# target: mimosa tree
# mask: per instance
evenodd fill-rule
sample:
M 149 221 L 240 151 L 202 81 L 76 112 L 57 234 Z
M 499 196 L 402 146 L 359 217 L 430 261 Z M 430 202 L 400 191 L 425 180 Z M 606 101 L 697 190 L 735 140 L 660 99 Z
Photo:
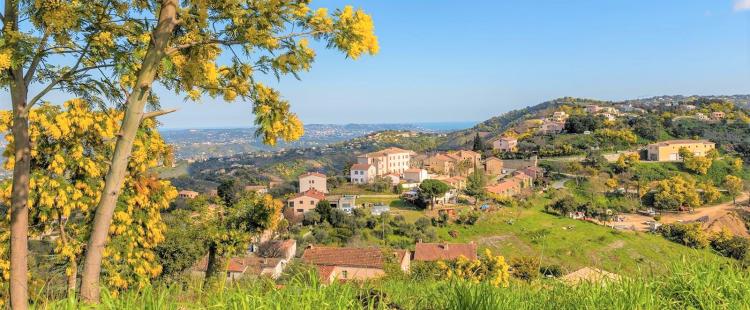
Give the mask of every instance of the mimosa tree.
M 29 232 L 35 236 L 57 236 L 54 241 L 56 260 L 65 267 L 69 293 L 75 293 L 78 265 L 83 256 L 84 246 L 89 233 L 94 212 L 92 208 L 101 195 L 108 158 L 114 149 L 114 139 L 123 113 L 113 109 L 95 112 L 89 103 L 79 98 L 66 102 L 62 107 L 44 104 L 29 111 L 30 146 L 31 164 L 29 205 L 32 228 Z M 171 149 L 162 139 L 155 128 L 156 122 L 147 118 L 139 129 L 129 163 L 123 193 L 119 198 L 114 220 L 109 228 L 111 241 L 106 248 L 107 257 L 105 261 L 108 286 L 118 290 L 133 285 L 145 285 L 161 271 L 153 252 L 156 245 L 163 240 L 164 225 L 161 221 L 160 212 L 168 207 L 171 200 L 176 197 L 176 190 L 166 181 L 159 181 L 149 170 L 171 160 Z M 14 136 L 9 131 L 14 122 L 10 111 L 0 112 L 0 131 L 10 143 L 4 153 L 5 159 L 4 168 L 11 171 L 15 163 L 13 142 Z M 7 180 L 0 183 L 0 209 L 4 208 L 11 199 L 12 182 Z M 8 264 L 4 247 L 0 246 L 0 277 L 7 280 Z M 0 220 L 0 230 L 6 231 L 9 217 L 5 216 Z M 0 214 L 8 214 L 4 209 Z
M 330 13 L 326 8 L 310 9 L 308 0 L 235 0 L 179 1 L 175 0 L 37 1 L 5 0 L 3 38 L 0 42 L 0 65 L 2 85 L 10 90 L 14 109 L 15 163 L 11 219 L 11 282 L 14 307 L 26 307 L 26 270 L 28 210 L 25 204 L 28 197 L 30 162 L 28 109 L 54 88 L 101 104 L 110 103 L 124 112 L 100 198 L 95 206 L 95 217 L 87 246 L 81 289 L 82 299 L 98 302 L 102 261 L 110 226 L 126 174 L 128 163 L 147 105 L 158 108 L 159 98 L 151 91 L 155 83 L 190 100 L 200 100 L 203 95 L 251 102 L 259 135 L 267 144 L 298 139 L 302 134 L 302 125 L 279 92 L 257 81 L 262 76 L 296 75 L 301 71 L 309 70 L 315 57 L 310 40 L 320 41 L 354 59 L 364 54 L 375 54 L 379 50 L 372 19 L 362 11 L 347 7 Z M 29 87 L 33 82 L 44 86 L 42 92 L 27 101 Z

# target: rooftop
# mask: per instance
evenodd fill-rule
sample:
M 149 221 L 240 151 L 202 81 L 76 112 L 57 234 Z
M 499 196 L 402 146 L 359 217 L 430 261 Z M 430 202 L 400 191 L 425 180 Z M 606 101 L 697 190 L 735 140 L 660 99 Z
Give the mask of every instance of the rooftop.
M 313 188 L 304 192 L 296 194 L 293 198 L 307 197 L 316 198 L 314 199 L 322 200 L 326 197 L 324 193 Z
M 359 164 L 353 164 L 351 168 L 351 170 L 369 170 L 372 165 L 370 164 L 361 164 L 357 163 Z
M 322 266 L 343 266 L 367 268 L 383 268 L 383 259 L 381 249 L 374 247 L 359 248 L 343 247 L 312 246 L 307 248 L 302 256 L 302 260 L 307 263 Z
M 712 142 L 707 140 L 693 140 L 685 139 L 683 140 L 669 140 L 657 142 L 649 145 L 650 146 L 654 145 L 659 146 L 681 145 L 686 144 L 716 144 Z
M 451 260 L 454 260 L 462 256 L 470 260 L 474 260 L 477 259 L 477 245 L 472 243 L 465 244 L 463 243 L 418 243 L 415 245 L 414 260 L 419 261 Z
M 299 176 L 299 178 L 303 178 L 313 176 L 324 178 L 326 178 L 326 175 L 318 172 L 308 172 Z

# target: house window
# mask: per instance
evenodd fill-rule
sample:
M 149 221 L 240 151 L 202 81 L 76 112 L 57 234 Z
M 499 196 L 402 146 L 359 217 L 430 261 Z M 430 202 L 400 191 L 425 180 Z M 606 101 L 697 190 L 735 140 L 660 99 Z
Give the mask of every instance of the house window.
M 303 213 L 304 211 L 304 209 L 297 209 L 298 214 L 299 213 Z
M 342 270 L 342 277 L 343 279 L 347 279 L 348 277 L 348 271 L 344 270 L 343 272 Z
M 314 202 L 314 201 L 311 200 L 310 203 L 312 205 L 316 204 Z

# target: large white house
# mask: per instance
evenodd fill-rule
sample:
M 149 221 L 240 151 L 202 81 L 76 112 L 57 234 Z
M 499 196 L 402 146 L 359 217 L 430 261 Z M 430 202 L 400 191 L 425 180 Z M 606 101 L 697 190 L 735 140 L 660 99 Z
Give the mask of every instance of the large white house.
M 425 180 L 429 178 L 428 172 L 424 169 L 416 168 L 412 168 L 406 170 L 403 175 L 403 179 L 407 181 L 407 182 L 420 183 Z
M 350 178 L 352 183 L 359 184 L 366 184 L 371 183 L 374 179 L 376 175 L 376 169 L 374 165 L 365 163 L 366 164 L 362 164 L 358 163 L 353 165 L 350 170 Z
M 320 192 L 324 193 L 328 193 L 327 186 L 327 178 L 325 174 L 314 172 L 309 172 L 299 176 L 299 193 L 306 192 L 311 189 L 314 189 Z
M 376 175 L 381 176 L 392 173 L 401 174 L 406 170 L 410 168 L 411 159 L 415 154 L 413 151 L 400 149 L 401 148 L 391 147 L 380 151 L 364 154 L 357 157 L 357 164 L 369 164 L 374 166 Z

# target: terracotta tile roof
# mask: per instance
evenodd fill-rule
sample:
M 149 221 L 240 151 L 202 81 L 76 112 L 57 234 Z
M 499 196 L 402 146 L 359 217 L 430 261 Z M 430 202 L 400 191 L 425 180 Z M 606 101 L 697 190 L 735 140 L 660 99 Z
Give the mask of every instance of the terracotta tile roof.
M 299 178 L 309 177 L 310 176 L 314 176 L 324 178 L 326 178 L 326 175 L 321 173 L 315 172 L 308 172 L 299 176 Z
M 668 141 L 663 141 L 651 144 L 649 145 L 666 146 L 672 145 L 691 144 L 708 144 L 712 145 L 716 143 L 706 140 L 666 140 Z
M 226 271 L 229 272 L 239 273 L 252 272 L 259 275 L 263 268 L 272 268 L 278 265 L 283 259 L 281 258 L 263 258 L 255 256 L 247 256 L 245 257 L 233 257 L 228 260 Z M 198 271 L 205 272 L 208 264 L 208 255 L 206 255 L 193 266 Z
M 457 243 L 417 243 L 415 247 L 414 256 L 414 261 L 454 260 L 462 256 L 470 260 L 474 260 L 477 259 L 477 245 L 472 243 L 467 244 Z
M 498 161 L 502 162 L 502 160 L 496 157 L 490 157 L 485 160 L 486 162 L 493 161 Z
M 509 180 L 505 180 L 501 182 L 494 185 L 490 185 L 485 187 L 485 189 L 489 192 L 498 194 L 503 193 L 512 188 L 515 187 L 519 186 L 518 181 L 516 180 L 511 179 Z
M 438 153 L 428 158 L 427 160 L 433 160 L 448 161 L 452 161 L 456 159 L 441 153 Z
M 351 168 L 351 170 L 369 170 L 372 165 L 370 164 L 353 164 Z
M 312 246 L 303 252 L 302 260 L 307 263 L 326 266 L 343 266 L 369 268 L 383 268 L 383 262 L 382 251 L 378 248 L 374 247 L 360 248 L 336 247 Z
M 397 259 L 399 262 L 404 259 L 405 256 L 410 255 L 411 255 L 411 252 L 407 250 L 397 249 L 395 251 L 394 249 L 394 254 Z
M 327 266 L 317 265 L 318 273 L 318 274 L 322 281 L 327 283 L 329 279 L 335 268 L 335 266 Z
M 418 168 L 410 168 L 404 171 L 406 173 L 421 173 L 422 171 L 422 169 Z
M 401 149 L 396 147 L 390 147 L 382 150 L 369 153 L 358 156 L 359 157 L 377 157 L 384 156 L 392 154 L 400 154 L 404 153 L 415 154 L 415 152 L 408 150 Z
M 325 198 L 326 197 L 324 193 L 317 190 L 313 188 L 301 193 L 296 194 L 293 198 L 308 197 L 314 198 L 320 200 L 324 200 Z

